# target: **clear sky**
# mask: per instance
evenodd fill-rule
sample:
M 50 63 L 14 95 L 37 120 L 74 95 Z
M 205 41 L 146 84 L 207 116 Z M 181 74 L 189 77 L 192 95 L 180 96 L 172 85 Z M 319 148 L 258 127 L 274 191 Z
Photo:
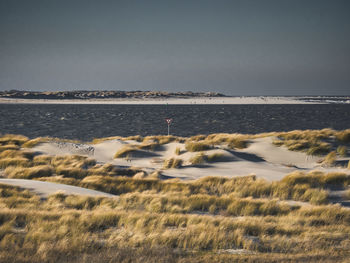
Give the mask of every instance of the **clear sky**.
M 200 91 L 214 91 L 232 95 L 350 95 L 350 0 L 173 0 L 127 0 L 123 1 L 113 0 L 0 0 L 0 90 L 125 90 Z

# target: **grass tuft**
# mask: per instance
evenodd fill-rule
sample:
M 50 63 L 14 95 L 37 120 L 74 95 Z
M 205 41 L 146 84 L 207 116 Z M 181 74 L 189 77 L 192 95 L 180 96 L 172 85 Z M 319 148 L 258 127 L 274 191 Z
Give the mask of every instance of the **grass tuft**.
M 212 148 L 211 144 L 204 142 L 199 142 L 189 141 L 185 143 L 185 147 L 187 151 L 191 152 L 195 152 L 208 150 Z
M 181 167 L 183 162 L 182 159 L 171 158 L 166 160 L 165 159 L 163 166 L 163 168 L 167 169 L 170 168 L 179 168 Z
M 137 151 L 137 148 L 134 146 L 126 145 L 128 146 L 125 146 L 119 150 L 115 153 L 114 158 L 124 158 L 132 154 L 132 153 Z

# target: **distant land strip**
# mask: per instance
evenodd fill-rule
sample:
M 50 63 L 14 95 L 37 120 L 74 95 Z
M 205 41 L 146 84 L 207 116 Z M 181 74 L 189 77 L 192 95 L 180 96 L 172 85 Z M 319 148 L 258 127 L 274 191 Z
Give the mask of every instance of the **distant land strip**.
M 9 91 L 0 91 L 0 97 L 3 98 L 30 99 L 52 99 L 56 100 L 63 99 L 102 99 L 106 98 L 110 99 L 115 98 L 128 98 L 139 99 L 146 98 L 150 99 L 159 98 L 184 98 L 207 97 L 226 97 L 226 95 L 220 93 L 214 92 L 193 92 L 189 91 L 185 92 L 175 92 L 153 91 L 83 91 L 46 91 L 42 92 L 32 91 L 27 91 L 11 90 Z

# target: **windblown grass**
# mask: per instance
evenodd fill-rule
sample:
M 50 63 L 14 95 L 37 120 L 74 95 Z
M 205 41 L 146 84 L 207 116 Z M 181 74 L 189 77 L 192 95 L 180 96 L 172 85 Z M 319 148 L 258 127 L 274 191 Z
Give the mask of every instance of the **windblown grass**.
M 131 145 L 132 146 L 129 145 L 125 146 L 119 150 L 115 153 L 114 158 L 124 158 L 130 155 L 138 150 L 135 146 Z
M 11 166 L 5 169 L 5 173 L 9 176 L 7 177 L 11 178 L 30 179 L 43 177 L 47 177 L 51 176 L 55 172 L 54 171 L 53 167 L 46 165 L 39 165 L 41 166 L 29 167 L 19 167 Z
M 208 162 L 217 162 L 224 161 L 225 157 L 222 153 L 212 153 L 214 154 L 209 154 L 207 157 Z
M 337 150 L 337 152 L 339 155 L 344 157 L 347 156 L 347 147 L 345 146 L 338 146 L 336 152 Z
M 21 145 L 29 140 L 30 139 L 26 137 L 21 135 L 6 134 L 0 137 L 0 145 L 12 144 L 13 145 L 21 146 Z
M 97 144 L 110 140 L 120 140 L 123 138 L 119 136 L 114 136 L 112 137 L 98 138 L 94 138 L 92 142 L 90 143 L 93 144 Z
M 323 162 L 323 164 L 328 165 L 326 166 L 330 166 L 334 165 L 334 164 L 336 160 L 336 153 L 337 152 L 333 151 L 329 153 L 325 158 Z
M 282 146 L 283 145 L 287 147 L 289 151 L 303 151 L 310 155 L 321 155 L 329 153 L 331 146 L 328 142 L 323 142 L 314 138 L 312 138 L 304 139 L 302 136 L 302 139 L 282 139 L 285 138 L 294 138 L 294 136 L 287 136 L 286 134 L 284 138 L 283 136 L 278 140 L 274 140 L 273 143 L 278 146 Z
M 303 207 L 281 203 L 276 200 L 241 198 L 234 195 L 209 195 L 202 193 L 188 196 L 179 194 L 171 186 L 177 182 L 167 183 L 168 190 L 162 193 L 143 191 L 139 188 L 134 192 L 122 195 L 117 199 L 97 197 L 67 196 L 59 192 L 44 200 L 26 191 L 13 187 L 0 185 L 0 258 L 1 262 L 49 262 L 58 261 L 81 262 L 221 262 L 341 262 L 347 259 L 350 248 L 348 237 L 350 233 L 350 211 L 338 206 L 319 206 Z M 215 190 L 214 184 L 218 186 L 227 183 L 231 179 L 207 178 L 194 184 L 212 186 L 211 192 L 220 192 L 219 188 Z M 157 181 L 129 179 L 133 181 L 155 182 Z M 239 254 L 230 254 L 229 250 L 242 252 Z
M 189 162 L 194 165 L 205 163 L 207 160 L 207 156 L 203 153 L 199 153 L 197 154 L 191 158 L 190 158 Z
M 180 147 L 176 147 L 175 152 L 176 155 L 180 155 L 181 154 L 181 150 Z
M 349 141 L 350 143 L 350 129 L 348 129 L 346 130 L 337 132 L 336 135 L 336 137 L 339 141 L 348 143 Z
M 165 160 L 163 166 L 163 168 L 167 169 L 172 168 L 179 168 L 181 167 L 183 162 L 182 159 L 172 158 Z
M 195 152 L 208 150 L 212 148 L 212 145 L 207 142 L 203 142 L 187 141 L 185 145 L 186 150 L 190 152 Z
M 21 167 L 26 167 L 31 166 L 31 161 L 25 158 L 2 158 L 4 159 L 0 159 L 0 168 L 3 169 L 10 166 Z

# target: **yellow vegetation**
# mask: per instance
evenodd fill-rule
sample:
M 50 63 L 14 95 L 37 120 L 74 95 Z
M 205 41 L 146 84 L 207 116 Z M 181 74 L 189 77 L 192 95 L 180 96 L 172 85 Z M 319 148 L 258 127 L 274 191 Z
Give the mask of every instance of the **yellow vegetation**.
M 182 161 L 183 163 L 182 159 L 171 158 L 164 161 L 163 169 L 164 168 L 166 169 L 171 168 L 178 168 L 182 166 Z

